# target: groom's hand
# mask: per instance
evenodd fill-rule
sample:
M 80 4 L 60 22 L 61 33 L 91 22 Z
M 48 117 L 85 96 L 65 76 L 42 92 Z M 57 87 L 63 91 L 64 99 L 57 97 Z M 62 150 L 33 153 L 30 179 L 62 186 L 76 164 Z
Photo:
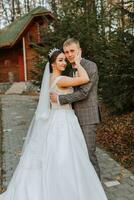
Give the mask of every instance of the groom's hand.
M 58 94 L 53 92 L 50 93 L 50 98 L 51 102 L 56 103 L 57 103 Z

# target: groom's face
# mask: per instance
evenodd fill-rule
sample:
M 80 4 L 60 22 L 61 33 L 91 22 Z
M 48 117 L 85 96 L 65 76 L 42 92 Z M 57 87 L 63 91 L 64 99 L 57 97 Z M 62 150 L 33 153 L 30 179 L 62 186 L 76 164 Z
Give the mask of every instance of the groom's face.
M 77 44 L 73 43 L 71 44 L 70 44 L 66 46 L 63 47 L 65 55 L 68 61 L 72 64 L 74 63 L 74 60 L 77 54 L 79 53 L 80 49 L 80 48 Z

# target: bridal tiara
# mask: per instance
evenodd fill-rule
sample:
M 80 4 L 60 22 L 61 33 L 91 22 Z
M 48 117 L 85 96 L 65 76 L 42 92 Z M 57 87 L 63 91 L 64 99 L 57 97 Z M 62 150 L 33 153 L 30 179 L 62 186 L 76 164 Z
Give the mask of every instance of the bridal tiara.
M 60 51 L 60 49 L 56 48 L 54 48 L 50 50 L 48 54 L 50 58 L 52 56 L 55 51 Z

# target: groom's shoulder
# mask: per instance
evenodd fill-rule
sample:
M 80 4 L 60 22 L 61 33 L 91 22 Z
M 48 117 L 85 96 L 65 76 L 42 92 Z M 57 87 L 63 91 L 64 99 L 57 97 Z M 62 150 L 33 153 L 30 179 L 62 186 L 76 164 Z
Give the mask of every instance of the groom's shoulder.
M 95 62 L 89 60 L 84 58 L 82 58 L 82 62 L 83 66 L 86 66 L 84 67 L 92 69 L 97 70 L 97 66 Z

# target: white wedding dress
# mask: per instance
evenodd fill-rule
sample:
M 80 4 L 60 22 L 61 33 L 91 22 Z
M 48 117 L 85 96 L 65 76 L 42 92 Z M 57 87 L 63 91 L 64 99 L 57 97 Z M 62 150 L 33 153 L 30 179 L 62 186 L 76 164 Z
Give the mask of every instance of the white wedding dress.
M 24 151 L 21 157 L 18 165 L 9 184 L 7 189 L 4 193 L 0 195 L 0 200 L 107 200 L 105 193 L 99 179 L 89 159 L 88 153 L 85 141 L 77 118 L 70 104 L 60 106 L 59 104 L 53 102 L 51 109 L 49 119 L 47 133 L 39 134 L 42 127 L 38 127 L 39 131 L 36 138 L 32 136 L 27 147 L 27 151 Z M 55 81 L 50 89 L 52 89 L 60 94 L 64 94 L 72 92 L 72 88 L 64 89 L 58 88 Z

